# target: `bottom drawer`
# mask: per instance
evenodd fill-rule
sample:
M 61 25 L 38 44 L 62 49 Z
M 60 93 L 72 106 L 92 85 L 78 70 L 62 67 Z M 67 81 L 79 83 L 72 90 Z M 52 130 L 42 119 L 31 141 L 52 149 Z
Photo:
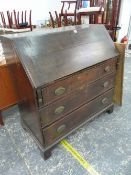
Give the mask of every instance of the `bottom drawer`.
M 45 140 L 45 146 L 47 146 L 51 144 L 61 137 L 68 133 L 69 132 L 83 122 L 91 117 L 98 112 L 99 112 L 103 109 L 111 104 L 112 104 L 113 91 L 114 91 L 113 89 L 109 91 L 100 96 L 99 97 L 84 105 L 78 109 L 66 116 L 60 120 L 51 125 L 50 126 L 43 129 L 43 132 Z

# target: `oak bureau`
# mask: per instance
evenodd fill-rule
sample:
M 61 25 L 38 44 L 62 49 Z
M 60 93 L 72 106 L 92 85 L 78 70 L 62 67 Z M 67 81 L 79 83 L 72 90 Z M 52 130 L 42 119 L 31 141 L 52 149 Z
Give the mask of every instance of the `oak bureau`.
M 119 54 L 115 47 L 113 42 L 103 25 L 85 25 L 83 26 L 77 26 L 57 29 L 57 30 L 45 33 L 40 32 L 36 32 L 29 34 L 9 35 L 5 37 L 1 37 L 6 54 L 6 58 L 12 75 L 12 79 L 15 83 L 19 96 L 21 100 L 19 106 L 22 126 L 29 131 L 37 143 L 46 160 L 51 154 L 51 149 L 62 139 L 76 129 L 103 112 L 107 112 L 109 113 L 113 112 L 113 100 L 115 76 L 117 69 L 117 63 Z

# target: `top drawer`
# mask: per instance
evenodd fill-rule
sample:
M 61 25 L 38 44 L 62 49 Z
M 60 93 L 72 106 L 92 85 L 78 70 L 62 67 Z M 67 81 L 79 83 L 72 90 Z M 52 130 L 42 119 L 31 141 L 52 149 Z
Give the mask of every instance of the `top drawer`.
M 103 63 L 90 67 L 92 68 L 85 69 L 69 76 L 68 76 L 64 79 L 58 80 L 52 83 L 46 87 L 42 90 L 44 105 L 46 105 L 60 98 L 61 98 L 72 91 L 76 91 L 81 89 L 78 88 L 86 83 L 87 84 L 96 80 L 104 76 L 113 72 L 115 72 L 116 68 L 117 59 L 115 58 L 113 58 Z

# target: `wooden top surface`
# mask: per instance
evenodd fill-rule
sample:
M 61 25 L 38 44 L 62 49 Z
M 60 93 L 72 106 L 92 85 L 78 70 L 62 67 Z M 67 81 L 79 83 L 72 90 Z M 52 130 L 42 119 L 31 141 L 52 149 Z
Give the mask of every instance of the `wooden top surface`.
M 36 88 L 43 85 L 51 82 L 63 77 L 74 73 L 88 67 L 106 60 L 113 57 L 118 56 L 118 52 L 115 48 L 114 44 L 104 26 L 102 25 L 85 25 L 83 26 L 75 26 L 57 29 L 46 32 L 48 33 L 42 32 L 31 32 L 31 34 L 22 34 L 3 36 L 12 40 L 13 44 L 22 63 L 29 77 L 33 84 Z

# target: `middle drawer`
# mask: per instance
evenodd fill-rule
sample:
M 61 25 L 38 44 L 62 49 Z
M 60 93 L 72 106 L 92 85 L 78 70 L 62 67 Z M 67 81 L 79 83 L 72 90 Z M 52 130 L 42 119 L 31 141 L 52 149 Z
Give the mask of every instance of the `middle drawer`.
M 66 115 L 82 105 L 87 102 L 100 95 L 110 89 L 114 87 L 114 82 L 115 78 L 114 74 L 111 74 L 111 75 L 98 80 L 90 84 L 89 85 L 85 83 L 84 85 L 79 87 L 80 90 L 79 93 L 73 93 L 60 100 L 55 102 L 40 110 L 40 115 L 42 123 L 42 127 L 44 127 L 59 119 L 65 115 Z

